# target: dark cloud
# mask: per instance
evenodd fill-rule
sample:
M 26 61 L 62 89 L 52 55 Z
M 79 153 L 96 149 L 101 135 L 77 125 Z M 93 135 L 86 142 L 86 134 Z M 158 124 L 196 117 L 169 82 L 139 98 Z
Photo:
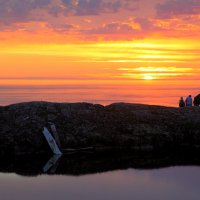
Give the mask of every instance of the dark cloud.
M 66 6 L 65 9 L 65 13 L 66 15 L 73 14 L 78 16 L 91 15 L 98 15 L 104 13 L 114 13 L 120 11 L 120 9 L 135 9 L 135 2 L 138 2 L 138 0 L 62 0 L 64 6 Z
M 117 23 L 118 22 L 114 23 L 106 24 L 102 26 L 95 29 L 87 30 L 88 31 L 83 31 L 84 33 L 91 34 L 131 34 L 135 31 L 129 24 L 125 24 Z
M 96 15 L 100 13 L 101 13 L 102 9 L 102 0 L 79 0 L 75 1 L 71 0 L 63 0 L 64 5 L 66 6 L 65 13 L 65 14 L 70 15 L 68 14 L 81 15 L 79 16 L 86 15 Z
M 30 12 L 35 9 L 41 9 L 46 7 L 51 1 L 52 0 L 0 0 L 0 21 L 6 24 L 16 22 L 21 22 L 26 21 L 33 20 L 33 16 L 30 15 Z
M 122 3 L 120 1 L 110 2 L 106 2 L 99 0 L 79 0 L 79 4 L 77 5 L 76 12 L 77 15 L 92 15 L 99 14 L 103 12 L 118 12 L 121 7 L 122 7 Z
M 200 0 L 169 0 L 161 4 L 158 4 L 157 7 L 157 17 L 162 18 L 171 18 L 176 17 L 182 15 L 192 15 L 199 14 L 200 12 Z
M 48 26 L 47 27 L 51 28 L 52 29 L 57 32 L 63 33 L 71 31 L 76 31 L 77 28 L 73 25 L 72 24 L 64 23 L 50 23 L 46 25 Z
M 1 30 L 5 29 L 9 29 L 15 27 L 19 27 L 14 25 L 18 23 L 33 22 L 45 22 L 49 28 L 54 28 L 55 26 L 55 31 L 59 30 L 60 31 L 70 30 L 74 28 L 73 25 L 63 23 L 63 19 L 60 19 L 61 16 L 65 17 L 72 16 L 90 16 L 99 15 L 107 13 L 116 13 L 123 9 L 134 9 L 135 2 L 138 2 L 138 0 L 0 0 L 0 28 Z M 54 22 L 57 20 L 57 23 Z
M 0 19 L 8 22 L 17 21 L 23 21 L 34 20 L 38 19 L 38 16 L 34 16 L 30 13 L 34 10 L 43 9 L 44 13 L 49 13 L 50 15 L 57 16 L 61 14 L 68 16 L 72 16 L 74 15 L 78 16 L 91 15 L 98 15 L 104 13 L 113 13 L 118 12 L 121 8 L 126 8 L 138 0 L 131 0 L 133 1 L 127 0 L 0 0 Z
M 142 31 L 143 30 L 147 31 L 150 30 L 155 29 L 155 27 L 153 23 L 152 24 L 152 20 L 151 22 L 148 18 L 140 17 L 141 18 L 138 17 L 133 20 L 140 25 Z

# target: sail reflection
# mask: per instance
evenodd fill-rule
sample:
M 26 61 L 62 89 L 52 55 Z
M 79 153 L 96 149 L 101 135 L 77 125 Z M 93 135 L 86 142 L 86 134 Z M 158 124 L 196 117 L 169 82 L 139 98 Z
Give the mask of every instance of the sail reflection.
M 0 173 L 15 173 L 19 175 L 26 176 L 36 176 L 44 174 L 51 175 L 69 175 L 78 176 L 82 175 L 99 173 L 117 170 L 123 170 L 131 168 L 138 169 L 155 169 L 168 167 L 173 166 L 200 166 L 200 158 L 197 152 L 196 153 L 192 152 L 176 152 L 159 154 L 142 152 L 112 152 L 106 153 L 103 152 L 99 153 L 80 153 L 64 155 L 65 156 L 57 155 L 31 155 L 33 156 L 28 155 L 12 157 L 2 157 L 0 165 Z

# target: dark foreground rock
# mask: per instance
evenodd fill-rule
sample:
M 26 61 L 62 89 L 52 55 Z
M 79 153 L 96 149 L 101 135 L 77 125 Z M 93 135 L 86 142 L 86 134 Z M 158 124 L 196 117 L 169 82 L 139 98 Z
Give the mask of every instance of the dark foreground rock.
M 143 105 L 119 103 L 113 104 L 105 107 L 100 105 L 96 105 L 85 103 L 73 103 L 75 104 L 63 103 L 32 102 L 30 103 L 23 103 L 0 108 L 0 154 L 42 153 L 49 152 L 49 148 L 42 133 L 44 126 L 49 127 L 49 122 L 53 122 L 56 126 L 63 149 L 73 148 L 94 147 L 97 149 L 116 148 L 126 148 L 148 150 L 183 148 L 196 148 L 200 147 L 200 107 L 184 108 L 177 108 Z

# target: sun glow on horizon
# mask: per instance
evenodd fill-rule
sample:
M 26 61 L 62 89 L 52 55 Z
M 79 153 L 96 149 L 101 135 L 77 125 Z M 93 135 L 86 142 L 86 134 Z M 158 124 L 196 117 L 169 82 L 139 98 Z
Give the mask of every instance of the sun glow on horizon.
M 148 80 L 163 79 L 163 78 L 167 79 L 171 77 L 186 76 L 193 75 L 193 69 L 191 68 L 165 67 L 140 67 L 136 68 L 119 68 L 118 70 L 123 72 L 122 75 L 123 76 L 128 78 L 139 79 Z M 125 72 L 127 73 L 124 73 Z
M 156 79 L 153 75 L 147 74 L 143 76 L 143 79 L 146 80 L 155 80 Z
M 59 77 L 63 76 L 72 77 L 78 79 L 112 79 L 132 79 L 147 80 L 168 79 L 178 77 L 194 76 L 195 72 L 199 69 L 197 65 L 199 61 L 200 48 L 196 46 L 194 42 L 186 40 L 148 40 L 150 41 L 140 39 L 142 40 L 139 40 L 127 42 L 115 42 L 111 41 L 106 43 L 102 42 L 79 44 L 27 44 L 9 45 L 5 46 L 0 44 L 0 54 L 1 64 L 5 66 L 1 73 L 8 78 L 11 72 L 17 76 L 30 77 L 45 76 L 50 77 L 55 76 Z M 197 63 L 194 69 L 194 64 L 190 67 L 187 65 L 193 63 Z M 18 70 L 13 71 L 13 66 L 17 66 Z

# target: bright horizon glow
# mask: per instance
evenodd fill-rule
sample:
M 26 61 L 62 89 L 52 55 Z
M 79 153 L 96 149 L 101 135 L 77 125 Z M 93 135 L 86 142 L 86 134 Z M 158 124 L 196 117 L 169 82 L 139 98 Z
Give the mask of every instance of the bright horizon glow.
M 181 45 L 179 39 L 176 44 L 174 38 L 171 42 L 163 40 L 154 41 L 155 45 L 147 43 L 141 44 L 141 41 L 136 41 L 120 43 L 112 42 L 104 43 L 82 44 L 45 44 L 47 45 L 32 44 L 7 46 L 6 48 L 0 48 L 2 64 L 6 64 L 8 68 L 13 68 L 13 56 L 15 64 L 20 68 L 26 61 L 29 65 L 29 71 L 32 67 L 35 68 L 35 62 L 31 63 L 28 61 L 34 58 L 39 61 L 38 66 L 41 70 L 40 65 L 49 66 L 54 65 L 55 71 L 60 71 L 59 68 L 66 72 L 70 69 L 64 66 L 71 65 L 76 65 L 77 70 L 81 72 L 85 71 L 82 68 L 86 67 L 86 65 L 90 66 L 105 65 L 102 76 L 106 74 L 106 68 L 113 68 L 114 64 L 129 66 L 116 69 L 113 69 L 111 74 L 107 72 L 108 80 L 112 77 L 118 77 L 120 76 L 119 72 L 121 71 L 121 77 L 134 78 L 143 80 L 150 79 L 152 80 L 162 78 L 168 79 L 169 77 L 190 76 L 194 76 L 199 71 L 198 67 L 191 66 L 191 67 L 186 66 L 194 61 L 196 66 L 199 62 L 197 52 L 200 52 L 200 48 L 195 45 L 192 41 L 183 40 Z M 150 46 L 155 47 L 155 46 L 160 48 L 156 50 L 149 50 Z M 172 63 L 164 68 L 162 63 L 163 63 Z M 33 77 L 37 77 L 39 71 L 36 71 L 36 73 L 31 75 Z M 19 77 L 23 77 L 28 75 L 23 75 L 19 70 Z M 184 52 L 190 48 L 190 54 Z M 46 77 L 53 77 L 48 72 Z M 186 42 L 187 46 L 183 49 L 182 49 Z M 3 76 L 9 77 L 9 73 Z M 130 66 L 134 64 L 136 65 L 132 68 Z M 136 46 L 141 46 L 138 50 Z M 178 49 L 173 49 L 175 45 Z M 15 77 L 18 76 L 16 71 Z M 126 74 L 122 71 L 128 72 Z M 163 42 L 159 44 L 158 42 Z
M 181 4 L 179 0 L 170 1 L 166 0 L 152 0 L 124 1 L 120 0 L 76 1 L 28 1 L 10 0 L 1 4 L 0 42 L 0 64 L 1 68 L 0 79 L 0 89 L 26 86 L 31 89 L 41 87 L 62 87 L 67 86 L 73 89 L 70 94 L 80 95 L 80 101 L 84 96 L 82 86 L 88 88 L 94 84 L 96 88 L 86 100 L 99 97 L 103 102 L 108 100 L 115 101 L 115 96 L 123 96 L 122 100 L 133 101 L 139 97 L 141 102 L 144 101 L 146 93 L 139 89 L 149 87 L 149 91 L 159 87 L 156 91 L 149 94 L 154 96 L 152 102 L 158 101 L 154 98 L 157 94 L 161 99 L 163 94 L 168 95 L 162 91 L 166 84 L 172 98 L 177 98 L 193 88 L 193 92 L 199 94 L 199 89 L 197 84 L 200 74 L 200 48 L 199 44 L 200 38 L 200 15 L 197 11 L 199 7 L 198 1 L 188 0 Z M 127 92 L 137 90 L 139 91 L 135 97 Z M 102 96 L 97 95 L 99 88 L 103 88 L 101 92 Z M 124 89 L 120 87 L 124 84 L 129 85 Z M 106 93 L 112 86 L 114 93 L 110 91 Z M 176 88 L 179 91 L 173 92 Z
M 146 80 L 154 80 L 156 78 L 152 75 L 149 74 L 145 75 L 144 73 L 143 77 L 144 75 L 143 79 Z

